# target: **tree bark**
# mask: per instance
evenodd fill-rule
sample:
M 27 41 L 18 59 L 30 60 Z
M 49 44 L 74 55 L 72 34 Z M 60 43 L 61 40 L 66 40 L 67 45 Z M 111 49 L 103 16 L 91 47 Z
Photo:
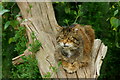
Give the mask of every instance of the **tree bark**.
M 20 9 L 23 19 L 25 19 L 26 20 L 22 23 L 20 23 L 25 25 L 27 34 L 30 44 L 32 41 L 32 40 L 30 36 L 31 33 L 34 32 L 37 39 L 38 40 L 42 43 L 42 47 L 40 49 L 36 54 L 36 58 L 38 61 L 38 65 L 40 72 L 43 78 L 49 71 L 51 74 L 50 78 L 97 78 L 99 75 L 100 68 L 102 63 L 102 58 L 103 60 L 107 51 L 107 47 L 102 43 L 101 44 L 101 40 L 97 39 L 95 40 L 92 52 L 92 58 L 91 65 L 90 65 L 87 67 L 80 68 L 77 72 L 73 74 L 69 74 L 65 72 L 61 66 L 59 68 L 54 58 L 54 54 L 56 47 L 56 40 L 55 36 L 57 33 L 59 29 L 57 22 L 55 18 L 55 16 L 53 8 L 52 3 L 44 2 L 34 2 L 34 3 L 29 2 L 25 1 L 27 2 L 19 2 L 17 3 Z M 54 72 L 50 67 L 52 66 L 53 67 L 58 67 L 56 68 L 60 71 L 57 72 Z

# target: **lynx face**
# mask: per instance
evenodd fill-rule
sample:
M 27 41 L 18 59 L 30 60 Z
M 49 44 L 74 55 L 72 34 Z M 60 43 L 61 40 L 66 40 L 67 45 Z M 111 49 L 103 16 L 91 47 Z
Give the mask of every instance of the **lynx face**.
M 67 28 L 63 28 L 57 38 L 57 42 L 58 44 L 62 49 L 62 54 L 67 57 L 70 57 L 76 54 L 75 52 L 79 49 L 80 46 L 78 45 L 80 45 L 82 40 L 81 39 L 79 35 L 77 34 L 78 30 L 79 29 L 72 27 L 74 28 L 68 27 Z

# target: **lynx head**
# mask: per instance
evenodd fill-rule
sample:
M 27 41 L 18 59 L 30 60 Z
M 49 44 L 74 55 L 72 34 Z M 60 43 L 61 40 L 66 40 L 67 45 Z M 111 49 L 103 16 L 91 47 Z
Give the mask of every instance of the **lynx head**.
M 69 50 L 74 49 L 78 49 L 79 48 L 79 44 L 83 43 L 82 42 L 82 40 L 79 34 L 78 35 L 79 31 L 79 27 L 78 26 L 80 25 L 72 25 L 74 26 L 64 27 L 66 28 L 63 27 L 58 35 L 56 39 L 57 39 L 57 42 L 59 46 L 65 49 L 71 49 Z

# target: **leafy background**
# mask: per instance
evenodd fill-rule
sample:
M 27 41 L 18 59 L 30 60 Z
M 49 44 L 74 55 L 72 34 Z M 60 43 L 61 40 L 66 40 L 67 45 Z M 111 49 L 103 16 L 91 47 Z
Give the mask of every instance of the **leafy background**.
M 104 44 L 108 46 L 108 49 L 107 54 L 104 60 L 103 59 L 103 64 L 100 72 L 100 76 L 99 79 L 102 80 L 103 78 L 107 78 L 110 80 L 116 80 L 116 77 L 120 77 L 120 63 L 119 65 L 120 59 L 120 2 L 90 2 L 92 3 L 86 2 L 68 2 L 54 2 L 53 5 L 55 13 L 55 15 L 59 25 L 64 26 L 68 26 L 76 23 L 86 25 L 86 24 L 90 25 L 94 28 L 96 37 L 97 38 L 101 39 L 104 43 Z M 12 65 L 11 60 L 13 58 L 23 53 L 26 48 L 27 38 L 25 34 L 25 28 L 21 26 L 19 26 L 19 22 L 15 19 L 19 16 L 21 16 L 19 13 L 20 11 L 16 3 L 12 3 L 8 2 L 10 3 L 0 3 L 0 15 L 2 15 L 2 58 L 3 63 L 2 61 L 3 71 L 2 69 L 3 76 L 1 77 L 6 78 L 32 78 L 36 79 L 41 78 L 37 65 L 37 61 L 34 59 L 31 60 L 31 58 L 22 58 L 27 62 L 24 64 L 18 65 L 16 66 Z M 31 67 L 34 70 L 32 71 L 31 72 Z

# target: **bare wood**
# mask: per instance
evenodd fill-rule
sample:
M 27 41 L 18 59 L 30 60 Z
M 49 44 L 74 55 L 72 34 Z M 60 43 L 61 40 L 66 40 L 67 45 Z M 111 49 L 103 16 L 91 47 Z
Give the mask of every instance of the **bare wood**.
M 31 3 L 27 2 L 23 3 L 21 2 L 19 3 L 19 2 L 17 3 L 21 11 L 21 13 L 23 17 L 23 18 L 27 20 L 24 24 L 26 26 L 28 34 L 29 33 L 34 32 L 38 40 L 42 43 L 42 47 L 41 47 L 40 51 L 37 52 L 36 57 L 38 61 L 38 66 L 42 76 L 46 75 L 48 71 L 49 72 L 53 73 L 52 72 L 52 70 L 48 67 L 57 65 L 53 57 L 54 57 L 55 45 L 56 47 L 55 35 L 57 32 L 57 27 L 54 26 L 58 26 L 58 25 L 55 18 L 53 8 L 51 3 L 37 3 L 39 2 Z M 57 77 L 57 74 L 52 74 L 52 77 Z M 32 8 L 29 7 L 31 4 Z
M 27 56 L 32 54 L 32 52 L 31 52 L 27 49 L 26 49 L 23 54 L 20 55 L 12 59 L 12 63 L 15 65 L 17 65 L 24 62 L 22 58 L 20 57 L 24 56 Z
M 67 74 L 61 67 L 57 69 L 61 69 L 56 73 L 52 73 L 54 72 L 50 69 L 51 65 L 53 67 L 58 67 L 56 62 L 54 58 L 54 54 L 56 47 L 56 43 L 55 36 L 57 33 L 59 29 L 57 26 L 59 26 L 56 21 L 52 5 L 51 3 L 45 3 L 47 2 L 41 3 L 36 2 L 32 3 L 28 2 L 21 3 L 23 2 L 18 3 L 20 2 L 17 3 L 21 11 L 21 13 L 24 19 L 26 19 L 26 23 L 25 21 L 24 24 L 27 30 L 26 30 L 28 35 L 29 41 L 31 40 L 30 36 L 29 36 L 31 32 L 34 32 L 38 40 L 42 43 L 42 47 L 39 49 L 41 50 L 36 53 L 36 58 L 38 61 L 38 65 L 40 72 L 43 78 L 47 73 L 48 72 L 50 72 L 52 76 L 50 77 L 53 78 L 97 78 L 99 75 L 100 67 L 102 64 L 102 60 L 100 59 L 104 59 L 107 49 L 107 48 L 102 42 L 101 44 L 101 40 L 97 39 L 95 40 L 94 45 L 92 50 L 91 61 L 90 65 L 87 67 L 80 68 L 76 73 L 72 74 Z M 29 7 L 32 6 L 31 8 Z
M 13 61 L 21 57 L 22 56 L 24 56 L 24 54 L 22 54 L 12 59 Z

